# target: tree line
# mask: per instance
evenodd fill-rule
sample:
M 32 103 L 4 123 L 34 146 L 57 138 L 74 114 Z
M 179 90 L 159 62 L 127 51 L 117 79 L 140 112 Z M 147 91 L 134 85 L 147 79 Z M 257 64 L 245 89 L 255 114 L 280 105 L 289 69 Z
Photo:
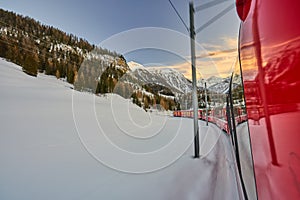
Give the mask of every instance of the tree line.
M 24 72 L 35 77 L 40 72 L 50 75 L 56 76 L 58 78 L 65 78 L 68 82 L 73 84 L 77 76 L 78 70 L 86 55 L 93 50 L 97 49 L 99 53 L 117 56 L 118 54 L 91 44 L 87 41 L 72 34 L 68 34 L 58 29 L 51 26 L 44 25 L 37 21 L 31 18 L 22 16 L 15 13 L 0 9 L 0 56 L 23 67 Z
M 144 90 L 154 94 L 152 98 L 131 87 L 130 82 L 118 82 L 122 76 L 130 70 L 124 57 L 117 53 L 91 44 L 86 40 L 78 37 L 72 34 L 69 34 L 51 26 L 44 25 L 34 19 L 11 12 L 0 9 L 0 56 L 16 64 L 21 66 L 24 72 L 32 76 L 36 76 L 39 72 L 65 79 L 69 83 L 74 84 L 75 89 L 81 91 L 86 91 L 98 94 L 117 92 L 122 93 L 124 98 L 132 98 L 134 103 L 146 109 L 160 105 L 167 110 L 174 110 L 180 107 L 179 103 L 175 101 L 174 94 L 167 88 L 153 84 L 143 86 Z M 166 97 L 171 95 L 173 98 Z

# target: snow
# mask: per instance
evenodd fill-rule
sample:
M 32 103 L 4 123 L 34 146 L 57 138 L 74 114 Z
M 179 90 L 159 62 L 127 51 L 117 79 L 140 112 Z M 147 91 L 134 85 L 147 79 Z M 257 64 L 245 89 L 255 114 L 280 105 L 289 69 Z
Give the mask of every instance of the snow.
M 147 90 L 142 89 L 141 91 L 143 95 L 149 96 L 150 98 L 154 98 L 154 94 L 146 91 Z
M 211 78 L 205 79 L 201 79 L 197 81 L 197 86 L 203 88 L 205 88 L 205 82 L 207 85 L 207 89 L 210 91 L 222 94 L 225 94 L 229 89 L 230 77 L 224 78 L 213 76 L 209 77 Z M 235 77 L 235 80 L 239 80 L 240 77 L 238 76 L 239 77 Z M 233 89 L 236 85 L 237 84 L 233 84 Z
M 142 65 L 136 62 L 132 61 L 131 61 L 127 63 L 129 67 L 131 70 L 131 71 L 135 71 L 137 69 L 144 69 L 146 68 Z
M 110 55 L 105 54 L 101 54 L 94 50 L 84 55 L 85 59 L 92 60 L 92 59 L 101 60 L 102 63 L 103 61 L 103 64 L 107 65 L 107 66 L 111 64 L 111 63 L 116 61 L 116 58 Z M 81 51 L 82 53 L 82 50 Z
M 141 64 L 134 62 L 135 61 L 131 61 L 127 63 L 129 64 L 128 65 L 131 70 L 130 75 L 141 81 L 145 83 L 153 83 L 157 84 L 162 85 L 172 90 L 173 93 L 186 93 L 190 91 L 192 86 L 190 82 L 185 78 L 183 74 L 174 69 L 169 68 L 157 67 L 145 67 Z
M 162 94 L 159 94 L 159 96 L 164 97 L 164 98 L 174 100 L 176 98 L 174 96 L 170 96 Z
M 235 163 L 229 137 L 213 125 L 205 126 L 203 122 L 199 121 L 202 159 L 193 159 L 193 131 L 192 120 L 147 113 L 127 100 L 115 95 L 108 95 L 100 97 L 87 93 L 82 93 L 72 90 L 70 84 L 45 75 L 39 74 L 37 78 L 24 74 L 19 66 L 0 59 L 0 119 L 1 123 L 0 142 L 0 200 L 29 199 L 61 199 L 65 200 L 72 199 L 144 199 L 176 199 L 182 200 L 195 199 L 241 199 L 241 192 L 236 173 Z
M 117 65 L 114 67 L 117 69 L 123 70 L 125 68 L 123 66 Z
M 170 68 L 150 68 L 149 71 L 165 80 L 168 84 L 169 85 L 175 88 L 183 93 L 187 93 L 191 91 L 192 87 L 191 82 L 190 84 L 184 76 L 184 75 L 177 71 L 177 70 Z
M 0 33 L 3 33 L 3 31 L 5 35 L 7 35 L 7 31 L 8 33 L 7 28 L 8 27 L 1 27 L 0 29 Z

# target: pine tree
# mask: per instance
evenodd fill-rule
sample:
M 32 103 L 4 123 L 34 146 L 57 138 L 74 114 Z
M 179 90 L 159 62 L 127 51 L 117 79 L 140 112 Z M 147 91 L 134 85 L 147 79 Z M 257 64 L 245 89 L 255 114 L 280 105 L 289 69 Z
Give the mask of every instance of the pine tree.
M 37 76 L 38 62 L 35 56 L 33 56 L 29 54 L 27 55 L 26 55 L 24 64 L 23 69 L 24 72 L 32 76 Z

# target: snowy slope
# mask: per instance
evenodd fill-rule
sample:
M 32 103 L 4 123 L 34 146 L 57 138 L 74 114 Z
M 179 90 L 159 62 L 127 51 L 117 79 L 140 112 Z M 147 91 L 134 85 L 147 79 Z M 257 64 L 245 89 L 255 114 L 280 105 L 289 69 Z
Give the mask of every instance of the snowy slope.
M 1 125 L 0 140 L 0 158 L 1 162 L 0 179 L 0 200 L 49 199 L 67 200 L 72 199 L 134 199 L 156 199 L 160 200 L 167 199 L 229 199 L 240 199 L 233 158 L 229 138 L 224 134 L 220 133 L 215 126 L 210 125 L 208 129 L 199 122 L 202 145 L 201 152 L 205 156 L 201 159 L 192 159 L 193 149 L 191 143 L 193 139 L 192 128 L 192 120 L 175 118 L 154 114 L 149 114 L 126 100 L 116 95 L 108 95 L 104 97 L 100 97 L 87 93 L 81 93 L 70 89 L 71 85 L 51 77 L 39 74 L 37 78 L 25 75 L 19 66 L 0 59 L 0 121 Z M 144 167 L 158 167 L 166 167 L 151 173 L 134 174 L 121 172 L 112 168 L 140 170 Z M 105 143 L 103 133 L 118 147 L 127 150 L 119 153 L 123 156 L 115 154 L 115 149 Z M 157 155 L 149 158 L 142 155 L 153 155 Z M 177 160 L 176 154 L 182 154 Z M 132 160 L 132 156 L 141 156 Z M 160 165 L 167 162 L 172 165 Z M 100 163 L 99 158 L 105 161 Z

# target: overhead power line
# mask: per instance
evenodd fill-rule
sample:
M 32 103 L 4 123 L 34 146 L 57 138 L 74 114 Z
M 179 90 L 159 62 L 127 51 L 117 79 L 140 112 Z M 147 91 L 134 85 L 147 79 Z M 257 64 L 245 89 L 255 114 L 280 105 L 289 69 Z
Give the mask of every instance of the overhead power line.
M 168 0 L 174 10 L 181 21 L 189 33 L 189 30 L 190 32 L 189 28 L 184 21 L 183 18 L 182 18 L 174 5 L 171 0 Z
M 235 7 L 235 4 L 233 2 L 232 4 L 223 10 L 207 22 L 196 30 L 195 33 L 198 33 L 202 31 L 210 25 L 222 17 L 230 11 Z M 229 0 L 214 0 L 214 1 L 206 3 L 195 8 L 195 12 L 201 11 L 209 8 L 214 6 L 225 2 Z M 190 30 L 189 28 L 174 5 L 171 0 L 168 0 L 170 4 L 183 24 L 188 32 L 190 32 Z
M 215 0 L 210 2 L 209 2 L 199 6 L 195 8 L 195 12 L 201 11 L 214 6 L 225 2 L 229 0 Z
M 218 14 L 211 19 L 206 23 L 200 27 L 196 30 L 196 33 L 200 33 L 199 32 L 204 30 L 207 27 L 222 17 L 235 7 L 235 4 L 233 3 Z

